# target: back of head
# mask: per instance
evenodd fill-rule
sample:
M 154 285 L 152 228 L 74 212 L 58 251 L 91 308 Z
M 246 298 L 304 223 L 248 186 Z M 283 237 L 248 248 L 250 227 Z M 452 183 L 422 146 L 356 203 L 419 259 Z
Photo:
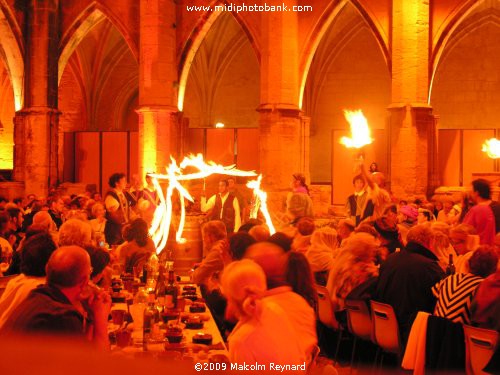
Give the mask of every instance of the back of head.
M 299 233 L 304 236 L 310 235 L 314 232 L 315 228 L 315 225 L 313 219 L 307 217 L 303 217 L 297 222 L 296 226 L 298 233 Z
M 370 262 L 374 261 L 377 247 L 377 243 L 374 237 L 370 234 L 361 232 L 362 233 L 355 233 L 348 238 L 345 243 L 343 252 L 346 254 L 350 254 L 356 261 L 363 262 Z
M 314 310 L 317 305 L 317 293 L 316 293 L 314 276 L 309 263 L 307 259 L 303 253 L 293 251 L 288 253 L 288 263 L 286 277 L 287 283 L 292 287 L 293 291 L 303 297 Z
M 430 249 L 433 238 L 433 234 L 431 229 L 429 225 L 416 225 L 409 230 L 407 236 L 407 243 L 413 242 L 425 247 L 425 248 Z
M 266 226 L 262 225 L 256 225 L 251 228 L 248 232 L 252 237 L 254 237 L 257 242 L 266 241 L 270 238 L 270 233 Z
M 87 251 L 90 257 L 92 269 L 93 269 L 91 276 L 92 279 L 103 272 L 110 262 L 110 256 L 109 252 L 101 248 L 92 246 L 88 246 L 85 250 Z
M 45 232 L 33 235 L 24 242 L 23 249 L 21 253 L 21 264 L 20 268 L 21 272 L 27 276 L 41 277 L 45 276 L 47 263 L 52 253 L 57 249 L 57 245 L 55 244 L 51 235 Z
M 497 271 L 499 258 L 493 246 L 484 245 L 476 249 L 469 260 L 469 265 L 470 273 L 485 278 Z
M 232 262 L 224 270 L 221 279 L 222 292 L 227 297 L 228 301 L 233 301 L 237 310 L 239 316 L 252 316 L 256 314 L 257 310 L 256 300 L 261 298 L 266 290 L 266 277 L 264 272 L 258 264 L 248 259 Z
M 444 222 L 440 221 L 434 221 L 436 222 L 432 222 L 431 227 L 432 230 L 441 232 L 447 236 L 449 236 L 450 232 L 450 225 Z
M 355 222 L 352 219 L 348 218 L 347 219 L 343 219 L 339 220 L 337 227 L 338 229 L 342 228 L 342 227 L 346 229 L 347 231 L 352 232 L 355 230 L 356 226 Z
M 313 232 L 311 239 L 311 245 L 314 246 L 327 247 L 333 250 L 337 247 L 338 239 L 336 230 L 332 228 L 328 227 L 322 227 Z
M 91 242 L 91 226 L 87 222 L 77 219 L 70 219 L 63 223 L 59 231 L 59 246 L 71 246 L 73 245 L 83 247 L 88 246 Z
M 32 224 L 40 226 L 46 228 L 47 232 L 53 230 L 55 225 L 50 215 L 47 211 L 39 211 L 33 216 L 33 220 Z
M 134 240 L 136 241 L 138 245 L 142 247 L 146 246 L 149 235 L 148 225 L 145 220 L 140 218 L 136 218 L 127 228 L 123 233 L 124 239 L 130 242 Z
M 216 240 L 221 240 L 226 238 L 227 237 L 227 233 L 225 224 L 221 221 L 217 220 L 213 220 L 208 222 L 202 227 L 202 231 L 204 235 L 210 235 Z
M 247 232 L 252 228 L 257 225 L 261 225 L 262 223 L 260 220 L 256 219 L 249 219 L 248 221 L 241 225 L 238 231 L 239 232 Z
M 472 181 L 473 190 L 478 193 L 478 194 L 482 199 L 486 199 L 487 200 L 491 199 L 491 187 L 489 181 L 488 181 L 484 179 L 477 179 Z
M 268 242 L 259 242 L 249 247 L 245 253 L 245 258 L 252 260 L 262 267 L 266 276 L 268 289 L 270 289 L 281 286 L 287 285 L 286 279 L 286 275 L 288 264 L 288 260 L 287 255 L 283 249 L 276 245 Z
M 64 246 L 53 252 L 47 264 L 47 285 L 54 286 L 61 288 L 68 288 L 75 287 L 89 277 L 91 264 L 89 255 L 83 248 L 76 246 Z
M 354 233 L 366 233 L 372 236 L 373 238 L 378 239 L 380 236 L 379 232 L 377 231 L 373 225 L 375 223 L 362 222 L 354 231 Z M 395 238 L 397 237 L 395 236 L 391 236 Z
M 248 247 L 256 243 L 256 240 L 250 234 L 243 232 L 239 232 L 232 234 L 229 238 L 229 244 L 231 255 L 233 260 L 240 260 L 243 258 Z
M 281 232 L 277 232 L 272 235 L 269 238 L 268 242 L 272 243 L 278 246 L 284 250 L 286 252 L 290 251 L 291 250 L 292 242 L 293 242 L 292 238 L 286 235 L 285 233 Z

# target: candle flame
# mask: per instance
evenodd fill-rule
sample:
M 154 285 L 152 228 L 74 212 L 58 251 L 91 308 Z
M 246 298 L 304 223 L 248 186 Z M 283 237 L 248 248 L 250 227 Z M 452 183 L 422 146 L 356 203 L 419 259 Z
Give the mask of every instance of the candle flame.
M 179 166 L 175 159 L 171 156 L 171 162 L 168 167 L 165 174 L 151 173 L 152 180 L 159 197 L 160 202 L 155 211 L 152 223 L 149 232 L 155 244 L 158 253 L 166 246 L 170 231 L 173 207 L 172 198 L 174 190 L 178 191 L 181 212 L 179 224 L 176 233 L 176 241 L 180 243 L 187 242 L 182 236 L 186 215 L 184 198 L 192 202 L 195 201 L 190 194 L 180 183 L 182 181 L 205 178 L 213 174 L 219 174 L 246 177 L 250 177 L 258 175 L 253 171 L 244 171 L 235 168 L 235 165 L 223 166 L 210 161 L 206 163 L 201 154 L 195 155 L 191 154 L 183 159 Z M 158 180 L 168 180 L 168 185 L 165 194 Z M 188 167 L 198 168 L 198 172 L 184 174 L 183 170 Z
M 262 213 L 264 217 L 270 233 L 272 236 L 276 231 L 272 222 L 267 206 L 267 193 L 260 189 L 262 175 L 259 175 L 257 180 L 248 181 L 246 185 L 249 188 L 254 190 L 255 202 L 250 213 L 250 218 L 256 219 L 258 214 L 259 208 Z
M 485 141 L 482 146 L 482 151 L 487 153 L 488 157 L 495 159 L 500 158 L 500 140 L 499 140 L 495 138 L 491 138 L 491 139 Z
M 362 110 L 358 110 L 352 111 L 348 110 L 344 110 L 344 115 L 347 121 L 349 122 L 351 131 L 351 137 L 341 137 L 340 143 L 344 145 L 348 148 L 356 148 L 358 149 L 373 142 L 373 139 L 371 138 L 370 129 L 366 118 L 363 114 Z

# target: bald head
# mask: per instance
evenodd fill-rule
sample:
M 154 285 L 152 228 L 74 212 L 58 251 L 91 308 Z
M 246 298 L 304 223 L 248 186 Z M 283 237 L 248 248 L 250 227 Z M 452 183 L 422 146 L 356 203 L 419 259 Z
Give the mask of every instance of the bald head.
M 91 266 L 90 258 L 87 252 L 83 249 L 77 246 L 64 246 L 56 250 L 51 256 L 47 264 L 46 272 L 47 276 L 47 284 L 63 288 L 70 288 L 76 286 L 88 278 L 90 274 Z
M 54 225 L 52 219 L 50 215 L 47 211 L 38 211 L 33 217 L 33 223 L 31 224 L 42 227 L 46 230 L 48 231 L 52 230 Z
M 288 256 L 282 248 L 272 243 L 266 242 L 259 242 L 249 247 L 245 253 L 245 258 L 251 259 L 260 265 L 266 275 L 268 289 L 276 288 L 280 286 L 287 285 L 286 278 L 286 274 L 288 262 Z

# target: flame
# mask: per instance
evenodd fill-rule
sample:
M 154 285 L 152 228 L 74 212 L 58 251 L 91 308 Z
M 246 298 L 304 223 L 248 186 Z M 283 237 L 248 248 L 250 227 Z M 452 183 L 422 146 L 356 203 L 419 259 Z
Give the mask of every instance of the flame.
M 254 190 L 255 202 L 250 213 L 250 218 L 257 218 L 259 208 L 262 213 L 264 217 L 270 233 L 272 236 L 276 231 L 272 222 L 269 212 L 267 208 L 267 193 L 261 190 L 260 186 L 262 178 L 262 175 L 259 175 L 257 180 L 248 181 L 246 185 L 249 188 Z
M 485 141 L 482 146 L 482 151 L 487 153 L 488 157 L 495 159 L 500 158 L 500 140 L 499 140 L 495 138 L 491 138 L 491 139 Z
M 370 130 L 367 120 L 363 114 L 362 110 L 358 110 L 354 111 L 344 110 L 344 115 L 347 121 L 349 122 L 351 130 L 351 138 L 347 137 L 341 137 L 340 143 L 344 145 L 348 148 L 361 148 L 366 145 L 371 144 L 373 140 L 371 137 Z
M 235 168 L 235 165 L 223 166 L 210 161 L 206 163 L 201 154 L 195 155 L 191 154 L 183 159 L 179 166 L 175 159 L 171 156 L 171 162 L 167 168 L 166 174 L 161 174 L 155 173 L 149 174 L 152 178 L 153 183 L 159 197 L 160 203 L 155 211 L 152 223 L 149 231 L 155 244 L 157 252 L 161 251 L 166 245 L 169 236 L 173 210 L 172 197 L 175 189 L 179 195 L 181 212 L 179 224 L 176 233 L 176 241 L 182 243 L 186 241 L 182 236 L 185 222 L 185 199 L 193 202 L 194 200 L 188 191 L 181 185 L 180 181 L 182 181 L 205 178 L 213 174 L 218 174 L 247 177 L 250 177 L 258 175 L 253 171 L 243 171 Z M 184 174 L 182 170 L 188 167 L 193 167 L 199 170 L 199 172 Z M 158 180 L 168 180 L 168 185 L 165 194 Z

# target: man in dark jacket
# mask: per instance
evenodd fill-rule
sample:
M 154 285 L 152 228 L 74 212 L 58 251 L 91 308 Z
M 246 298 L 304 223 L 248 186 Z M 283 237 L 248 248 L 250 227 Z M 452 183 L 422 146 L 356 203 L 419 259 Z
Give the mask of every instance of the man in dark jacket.
M 8 319 L 0 332 L 2 334 L 34 334 L 53 335 L 80 338 L 90 337 L 97 346 L 104 347 L 109 346 L 107 330 L 107 320 L 111 304 L 110 296 L 106 293 L 88 293 L 88 284 L 92 270 L 89 254 L 83 249 L 76 246 L 69 246 L 60 248 L 53 252 L 46 266 L 47 284 L 38 287 L 31 292 L 26 299 L 16 308 Z M 87 321 L 81 313 L 81 305 L 88 306 L 89 317 L 92 325 L 88 326 Z M 88 299 L 81 300 L 86 293 Z
M 391 305 L 393 307 L 398 320 L 402 339 L 405 343 L 414 319 L 418 311 L 433 312 L 436 301 L 432 293 L 431 288 L 444 277 L 444 273 L 438 264 L 436 256 L 429 250 L 433 232 L 427 226 L 419 225 L 410 229 L 407 236 L 408 244 L 404 250 L 390 255 L 380 269 L 380 275 L 375 294 L 374 300 Z

